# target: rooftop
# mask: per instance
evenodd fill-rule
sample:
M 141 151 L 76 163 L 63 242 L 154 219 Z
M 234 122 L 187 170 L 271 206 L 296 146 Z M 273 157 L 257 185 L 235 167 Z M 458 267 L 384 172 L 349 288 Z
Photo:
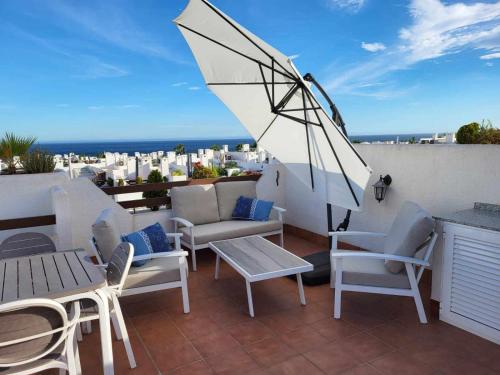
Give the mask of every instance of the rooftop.
M 328 285 L 305 287 L 307 305 L 300 308 L 295 282 L 284 277 L 254 284 L 254 302 L 256 318 L 250 318 L 247 311 L 244 279 L 223 262 L 219 281 L 213 278 L 215 256 L 210 250 L 199 252 L 198 271 L 189 273 L 190 314 L 182 314 L 181 291 L 177 289 L 122 298 L 121 302 L 138 366 L 135 370 L 130 370 L 123 345 L 117 341 L 113 344 L 115 368 L 117 374 L 288 374 L 459 374 L 498 374 L 500 370 L 500 346 L 440 321 L 431 307 L 430 297 L 431 287 L 429 274 L 425 274 L 420 286 L 422 296 L 430 324 L 421 325 L 412 298 L 346 292 L 343 298 L 343 314 L 340 320 L 332 319 L 333 308 L 332 291 Z M 99 350 L 99 329 L 94 325 L 95 330 L 79 344 L 83 373 L 96 373 L 102 363 Z M 285 247 L 300 256 L 318 251 L 321 245 L 289 233 L 285 236 Z

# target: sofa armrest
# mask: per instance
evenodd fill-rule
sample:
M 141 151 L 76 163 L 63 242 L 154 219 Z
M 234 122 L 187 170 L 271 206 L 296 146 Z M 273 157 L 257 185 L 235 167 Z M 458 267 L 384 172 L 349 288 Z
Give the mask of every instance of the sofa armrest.
M 279 221 L 283 221 L 283 215 L 286 211 L 286 209 L 277 206 L 273 206 L 272 209 L 277 212 Z

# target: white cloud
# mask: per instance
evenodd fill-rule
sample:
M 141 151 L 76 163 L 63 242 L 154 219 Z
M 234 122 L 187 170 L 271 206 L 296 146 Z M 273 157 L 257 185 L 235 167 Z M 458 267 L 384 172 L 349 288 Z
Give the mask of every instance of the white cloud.
M 287 57 L 291 60 L 294 60 L 300 57 L 300 54 L 294 54 Z
M 100 110 L 104 108 L 104 106 L 92 105 L 93 106 L 88 106 L 87 108 L 92 111 L 95 111 Z
M 178 87 L 183 86 L 188 84 L 189 83 L 184 81 L 182 82 L 177 82 L 172 84 L 171 86 L 174 87 Z
M 102 1 L 97 1 L 90 4 L 87 2 L 72 2 L 60 0 L 53 0 L 43 4 L 62 21 L 62 26 L 67 28 L 74 32 L 79 30 L 92 35 L 99 40 L 133 52 L 145 55 L 180 63 L 185 63 L 175 52 L 165 46 L 165 44 L 155 38 L 136 23 L 131 15 L 132 11 L 127 12 L 126 6 L 118 6 L 112 2 Z
M 500 1 L 493 3 L 461 3 L 447 4 L 439 0 L 412 0 L 409 7 L 412 23 L 400 30 L 398 42 L 372 58 L 362 63 L 355 63 L 342 72 L 336 71 L 332 73 L 333 78 L 325 85 L 328 89 L 347 94 L 357 94 L 364 84 L 378 82 L 392 72 L 407 69 L 420 62 L 451 54 L 459 53 L 465 50 L 481 50 L 495 53 L 500 47 Z
M 357 12 L 362 8 L 366 1 L 364 0 L 327 0 L 330 7 L 344 9 L 353 12 Z
M 480 59 L 484 60 L 499 59 L 500 57 L 500 52 L 497 52 L 493 53 L 480 56 Z
M 495 65 L 491 62 L 486 62 L 485 65 L 489 67 L 491 67 Z
M 201 87 L 199 86 L 192 86 L 188 88 L 189 90 L 196 91 L 201 89 Z
M 362 42 L 360 47 L 370 52 L 376 52 L 386 50 L 386 46 L 384 44 L 376 42 L 374 43 L 370 43 Z

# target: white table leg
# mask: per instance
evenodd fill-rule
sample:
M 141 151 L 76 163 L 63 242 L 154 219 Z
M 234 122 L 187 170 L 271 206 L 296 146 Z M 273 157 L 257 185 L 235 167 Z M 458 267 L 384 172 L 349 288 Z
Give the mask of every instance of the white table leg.
M 251 286 L 250 282 L 247 279 L 246 281 L 247 297 L 248 301 L 249 313 L 252 318 L 254 317 L 254 312 L 252 295 Z
M 220 266 L 220 257 L 217 253 L 216 255 L 216 259 L 215 274 L 215 279 L 217 280 L 219 278 Z
M 301 275 L 299 272 L 297 275 L 296 273 L 296 278 L 298 286 L 300 301 L 301 305 L 306 305 L 305 295 L 304 292 L 302 280 Z
M 100 329 L 101 341 L 103 364 L 103 371 L 105 375 L 114 375 L 113 360 L 112 343 L 111 332 L 110 319 L 108 297 L 101 291 L 99 290 L 95 293 L 101 298 L 96 298 L 95 300 L 98 306 L 99 316 L 99 323 Z

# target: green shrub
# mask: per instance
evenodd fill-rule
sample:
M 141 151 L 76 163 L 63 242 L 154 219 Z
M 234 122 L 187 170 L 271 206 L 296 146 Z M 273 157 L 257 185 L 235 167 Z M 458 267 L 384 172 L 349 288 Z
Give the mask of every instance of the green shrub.
M 138 185 L 143 183 L 143 178 L 139 176 L 137 176 L 135 180 L 135 183 Z
M 21 163 L 24 169 L 25 173 L 31 174 L 38 173 L 51 173 L 54 171 L 56 163 L 55 163 L 53 155 L 47 151 L 39 149 L 36 149 L 29 152 L 21 157 Z
M 222 149 L 220 145 L 215 144 L 211 146 L 210 145 L 210 149 L 214 151 L 220 151 Z
M 241 144 L 237 144 L 235 147 L 235 149 L 238 153 L 239 152 L 243 151 L 243 144 L 239 143 Z
M 472 122 L 472 123 L 465 125 L 461 126 L 457 132 L 456 137 L 457 143 L 462 144 L 472 144 L 477 143 L 477 141 L 480 131 L 480 126 L 477 122 Z
M 114 186 L 114 182 L 112 178 L 110 177 L 106 179 L 106 182 L 109 187 L 113 187 Z
M 118 184 L 116 184 L 120 187 L 125 186 L 125 182 L 121 177 L 118 181 Z
M 178 169 L 176 169 L 170 174 L 173 176 L 184 176 L 185 174 L 182 170 Z
M 194 163 L 193 166 L 192 178 L 195 179 L 213 178 L 218 177 L 218 173 L 216 168 L 211 167 L 213 168 L 203 166 L 201 163 Z
M 228 169 L 234 168 L 238 168 L 238 163 L 235 161 L 227 161 L 225 164 L 225 168 Z
M 148 176 L 148 180 L 147 178 L 148 183 L 161 183 L 163 182 L 163 178 L 159 170 L 152 170 Z M 143 192 L 143 198 L 165 197 L 167 193 L 167 189 L 160 189 L 162 190 L 149 191 Z M 147 207 L 151 209 L 153 211 L 157 211 L 159 210 L 159 206 L 152 206 L 148 205 Z

